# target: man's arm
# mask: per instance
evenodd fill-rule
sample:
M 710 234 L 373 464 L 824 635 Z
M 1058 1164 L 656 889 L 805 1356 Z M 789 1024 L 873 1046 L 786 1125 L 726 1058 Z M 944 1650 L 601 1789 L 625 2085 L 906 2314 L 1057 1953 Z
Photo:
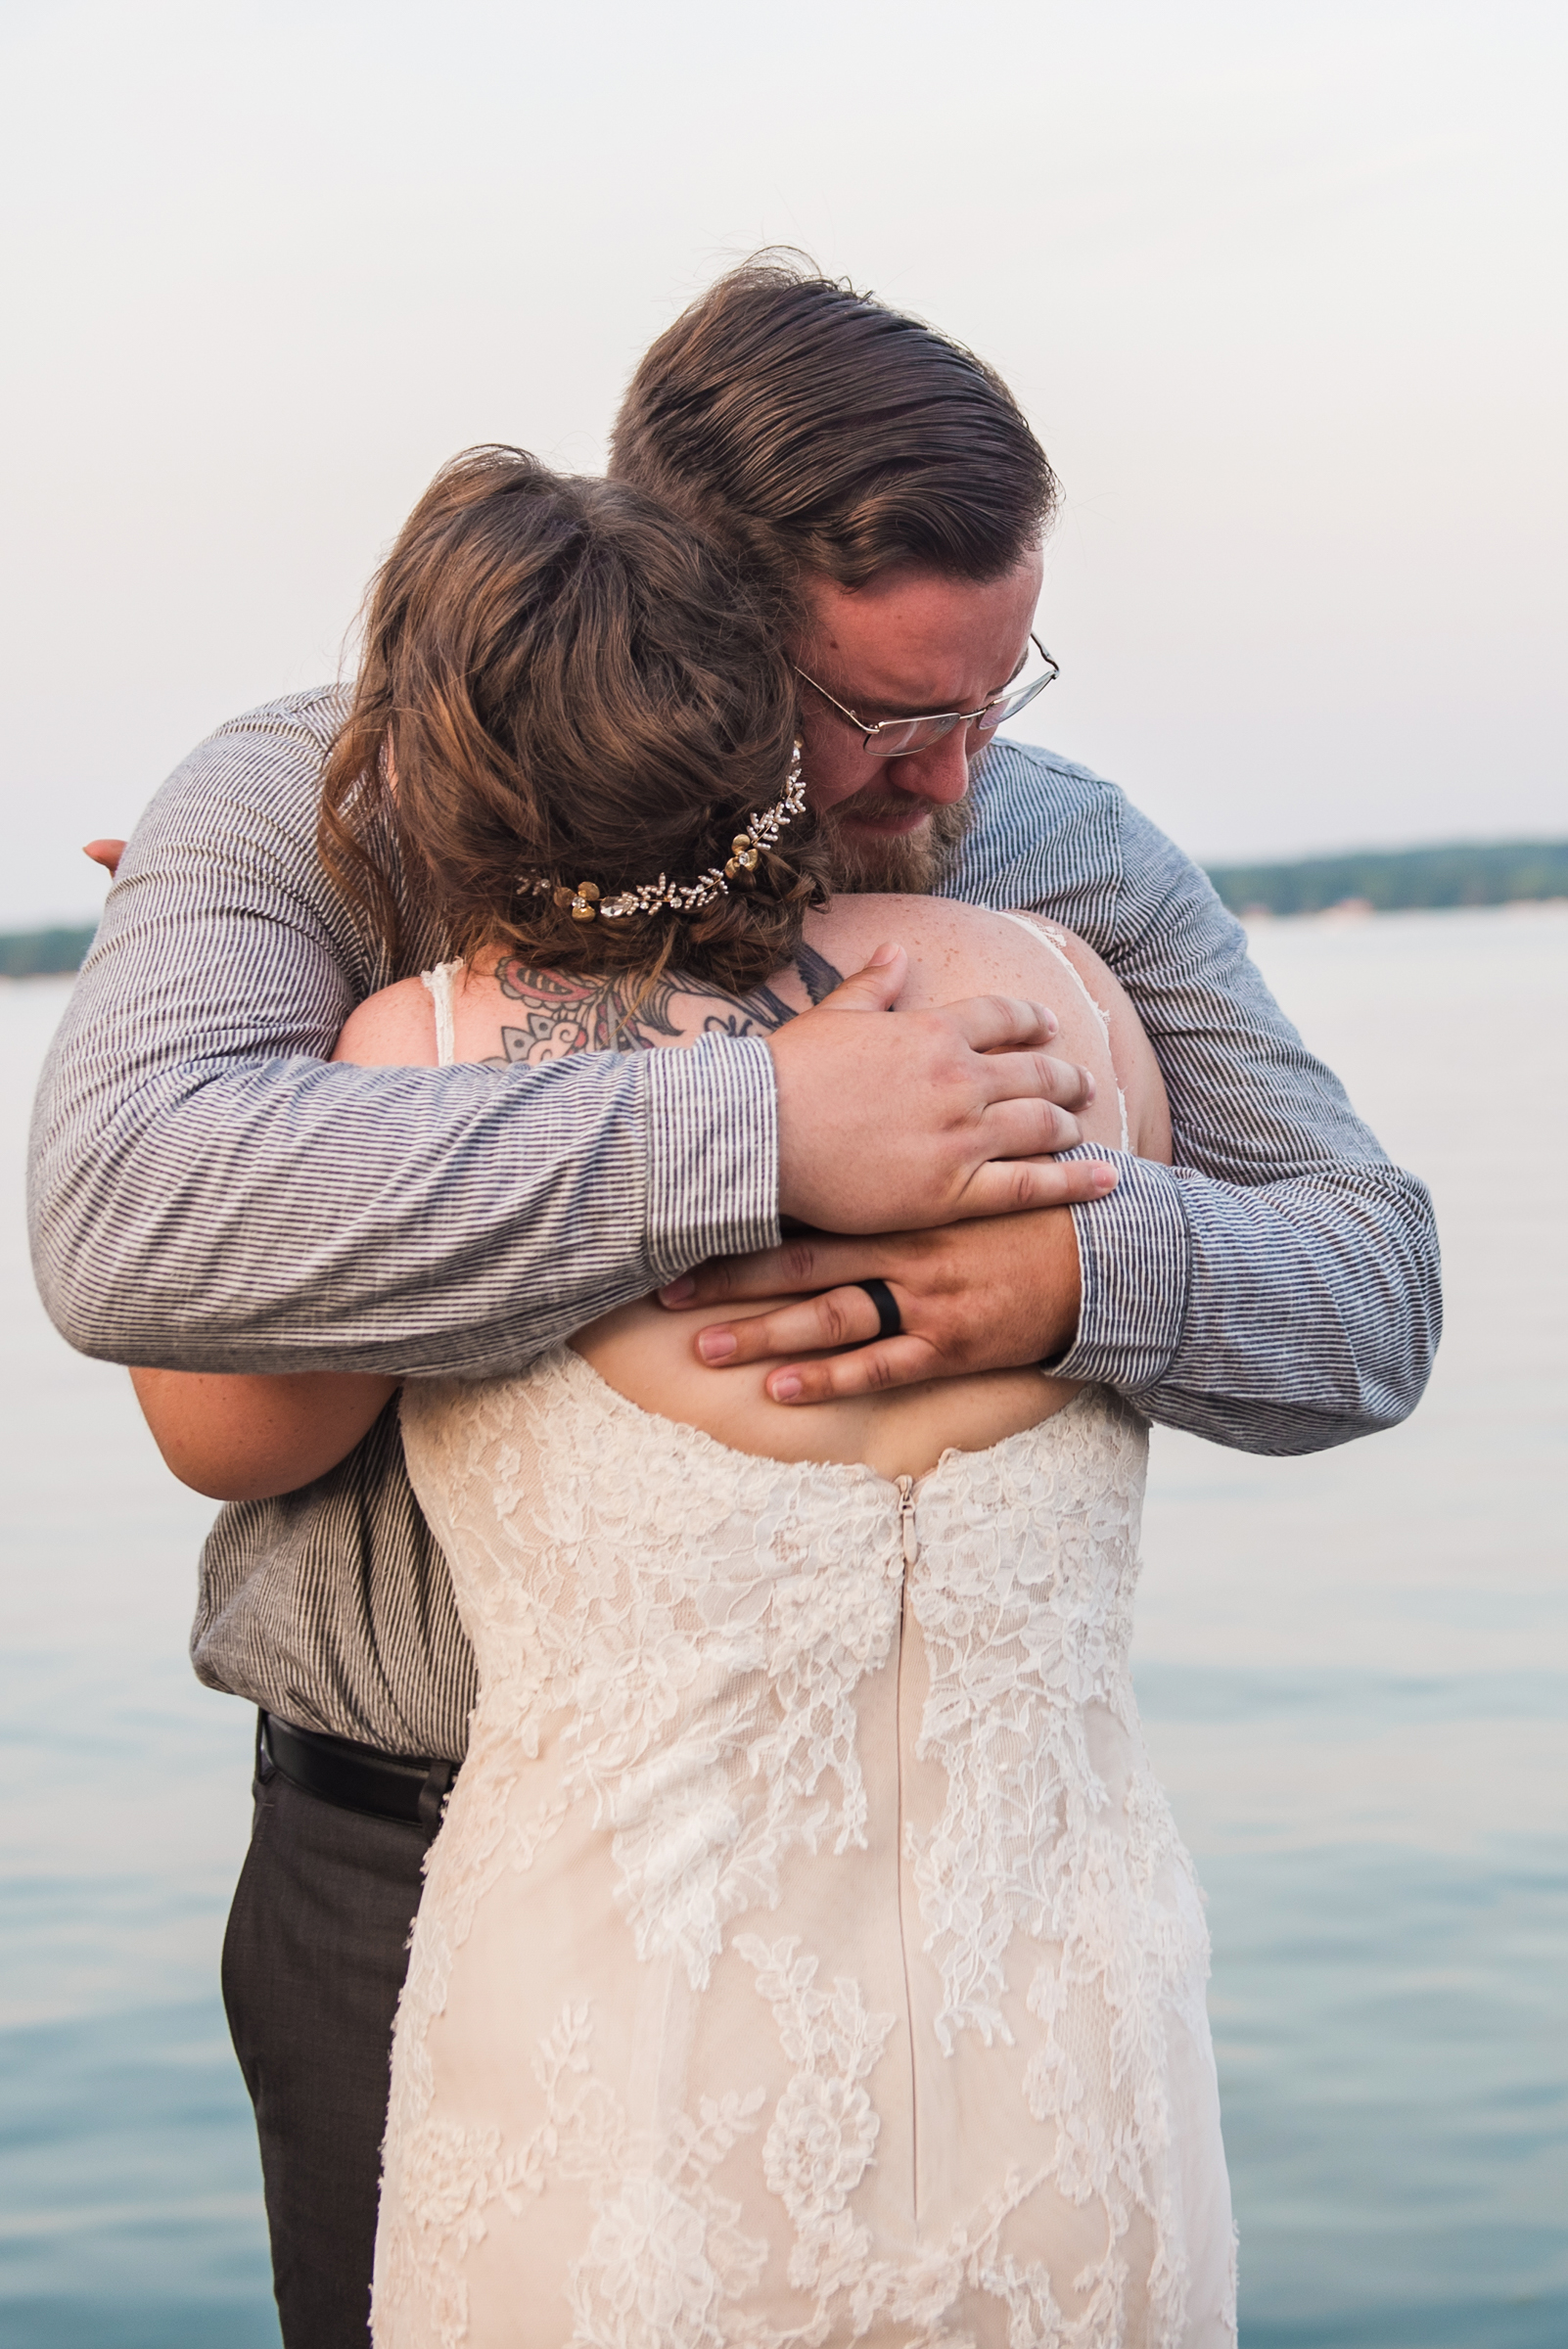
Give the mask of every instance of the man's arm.
M 1389 1161 L 1329 1070 L 1306 1049 L 1247 957 L 1244 934 L 1192 862 L 1100 779 L 1005 743 L 994 750 L 973 852 L 951 894 L 996 903 L 1036 903 L 1088 939 L 1126 989 L 1157 1052 L 1171 1101 L 1175 1166 L 1114 1154 L 1121 1178 L 1105 1200 L 1072 1207 L 1080 1299 L 1068 1275 L 1063 1214 L 1050 1214 L 871 1243 L 803 1242 L 741 1266 L 708 1267 L 669 1298 L 707 1318 L 726 1301 L 834 1284 L 814 1338 L 791 1308 L 790 1349 L 873 1338 L 875 1312 L 841 1285 L 875 1275 L 891 1281 L 915 1345 L 897 1338 L 813 1365 L 785 1364 L 768 1384 L 800 1375 L 802 1400 L 1049 1357 L 1058 1375 L 1112 1385 L 1154 1419 L 1238 1449 L 1282 1454 L 1323 1449 L 1396 1423 L 1413 1409 L 1428 1377 L 1441 1324 L 1437 1236 L 1425 1186 Z M 756 1353 L 778 1352 L 772 1315 L 747 1332 Z
M 208 1370 L 489 1371 L 517 1364 L 574 1325 L 585 1295 L 635 1295 L 666 1245 L 681 1256 L 681 1217 L 769 1239 L 774 1216 L 771 1075 L 759 1046 L 713 1055 L 712 1103 L 726 1102 L 736 1150 L 716 1146 L 707 1192 L 683 1161 L 682 1130 L 652 1138 L 663 1109 L 643 1063 L 606 1055 L 533 1072 L 363 1070 L 327 1066 L 326 1055 L 354 1003 L 395 975 L 362 939 L 317 866 L 313 844 L 320 762 L 343 713 L 338 696 L 319 694 L 277 705 L 219 730 L 169 779 L 133 835 L 44 1075 L 34 1126 L 29 1190 L 35 1265 L 47 1308 L 73 1345 L 111 1359 Z M 437 958 L 439 944 L 412 924 L 411 965 Z
M 313 846 L 320 762 L 344 712 L 338 696 L 315 693 L 273 706 L 218 730 L 169 780 L 133 837 L 40 1086 L 29 1176 L 34 1261 L 46 1306 L 81 1351 L 142 1365 L 213 1371 L 493 1374 L 517 1366 L 590 1317 L 657 1286 L 704 1256 L 768 1246 L 779 1232 L 779 1081 L 765 1041 L 715 1036 L 680 1053 L 575 1055 L 535 1068 L 376 1069 L 327 1065 L 326 1054 L 357 1000 L 441 955 L 441 943 L 412 919 L 400 968 L 377 960 L 319 870 Z M 848 1021 L 822 1009 L 791 1025 L 787 1088 L 808 1123 L 824 1099 L 835 1103 L 833 1161 L 820 1201 L 853 1229 L 876 1220 L 854 1197 L 887 1163 L 888 1114 L 872 1028 L 899 1068 L 899 1136 L 910 1223 L 977 1202 L 1089 1195 L 1084 1169 L 1043 1163 L 987 1177 L 988 1161 L 1060 1146 L 1066 1073 L 1044 1053 L 1050 1021 L 1015 1004 L 1003 1059 L 983 1056 L 945 1016 Z M 955 1074 L 978 1113 L 954 1124 Z
M 1199 869 L 1118 793 L 1119 881 L 1114 916 L 1095 944 L 1126 989 L 1157 1052 L 1171 1103 L 1175 1167 L 1126 1166 L 1106 1213 L 1075 1210 L 1084 1290 L 1080 1328 L 1061 1374 L 1108 1380 L 1156 1419 L 1244 1450 L 1282 1453 L 1318 1450 L 1402 1421 L 1424 1391 L 1441 1329 L 1440 1257 L 1430 1196 L 1421 1181 L 1390 1161 L 1329 1069 L 1305 1047 L 1247 955 L 1245 934 Z

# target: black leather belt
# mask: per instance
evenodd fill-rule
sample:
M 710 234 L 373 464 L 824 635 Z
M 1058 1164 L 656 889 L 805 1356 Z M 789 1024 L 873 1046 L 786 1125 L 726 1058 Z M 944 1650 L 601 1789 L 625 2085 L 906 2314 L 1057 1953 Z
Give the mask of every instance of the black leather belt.
M 433 1834 L 439 1823 L 442 1805 L 460 1767 L 451 1761 L 387 1755 L 371 1747 L 324 1733 L 301 1729 L 262 1711 L 258 1718 L 257 1748 L 292 1784 L 336 1806 L 376 1817 L 418 1824 Z

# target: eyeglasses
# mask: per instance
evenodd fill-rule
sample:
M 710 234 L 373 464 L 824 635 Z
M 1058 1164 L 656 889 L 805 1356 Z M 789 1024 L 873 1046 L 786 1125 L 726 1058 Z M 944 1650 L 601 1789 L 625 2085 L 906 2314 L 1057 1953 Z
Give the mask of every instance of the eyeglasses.
M 1044 666 L 1043 672 L 1012 683 L 977 711 L 865 721 L 828 693 L 817 681 L 797 668 L 796 673 L 849 724 L 862 735 L 864 752 L 875 758 L 890 760 L 909 756 L 945 736 L 961 725 L 987 738 L 1004 721 L 1037 698 L 1059 675 L 1059 665 L 1032 633 L 1030 641 Z

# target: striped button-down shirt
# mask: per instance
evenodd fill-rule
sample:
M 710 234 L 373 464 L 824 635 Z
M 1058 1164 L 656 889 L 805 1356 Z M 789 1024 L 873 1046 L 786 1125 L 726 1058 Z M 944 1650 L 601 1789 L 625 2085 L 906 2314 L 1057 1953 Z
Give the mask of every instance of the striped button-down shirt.
M 584 1321 L 710 1255 L 766 1247 L 777 1238 L 776 1101 L 765 1044 L 715 1036 L 681 1053 L 578 1056 L 539 1067 L 380 1070 L 326 1065 L 338 1030 L 364 995 L 438 958 L 442 945 L 411 907 L 397 965 L 369 948 L 318 868 L 313 844 L 320 762 L 346 709 L 340 688 L 281 700 L 220 728 L 169 778 L 136 830 L 43 1078 L 30 1183 L 35 1264 L 47 1307 L 73 1345 L 111 1360 L 218 1370 L 347 1369 L 480 1376 L 512 1372 Z M 1039 907 L 1087 938 L 1122 979 L 1151 1036 L 1171 1094 L 1176 1166 L 1128 1159 L 1109 1198 L 1074 1211 L 1083 1268 L 1082 1323 L 1061 1374 L 1113 1385 L 1150 1418 L 1258 1452 L 1310 1451 L 1390 1424 L 1410 1410 L 1426 1379 L 1439 1322 L 1436 1239 L 1425 1189 L 1389 1162 L 1328 1070 L 1306 1050 L 1246 957 L 1244 937 L 1198 870 L 1108 783 L 1040 750 L 998 741 L 976 768 L 977 818 L 947 894 L 1000 907 Z M 204 1552 L 193 1654 L 200 1677 L 295 1722 L 403 1753 L 459 1757 L 475 1681 L 445 1568 L 407 1485 L 393 1405 L 349 1459 L 300 1494 L 223 1509 Z

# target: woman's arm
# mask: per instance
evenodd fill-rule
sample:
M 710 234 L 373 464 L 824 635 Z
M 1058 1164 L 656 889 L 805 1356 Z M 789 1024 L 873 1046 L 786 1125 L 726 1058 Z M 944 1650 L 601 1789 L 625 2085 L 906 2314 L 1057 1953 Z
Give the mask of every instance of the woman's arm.
M 347 1455 L 364 1437 L 397 1388 L 395 1379 L 366 1374 L 312 1373 L 267 1376 L 190 1373 L 132 1367 L 130 1375 L 140 1406 L 167 1466 L 180 1481 L 215 1500 L 240 1501 L 268 1497 L 308 1485 Z

